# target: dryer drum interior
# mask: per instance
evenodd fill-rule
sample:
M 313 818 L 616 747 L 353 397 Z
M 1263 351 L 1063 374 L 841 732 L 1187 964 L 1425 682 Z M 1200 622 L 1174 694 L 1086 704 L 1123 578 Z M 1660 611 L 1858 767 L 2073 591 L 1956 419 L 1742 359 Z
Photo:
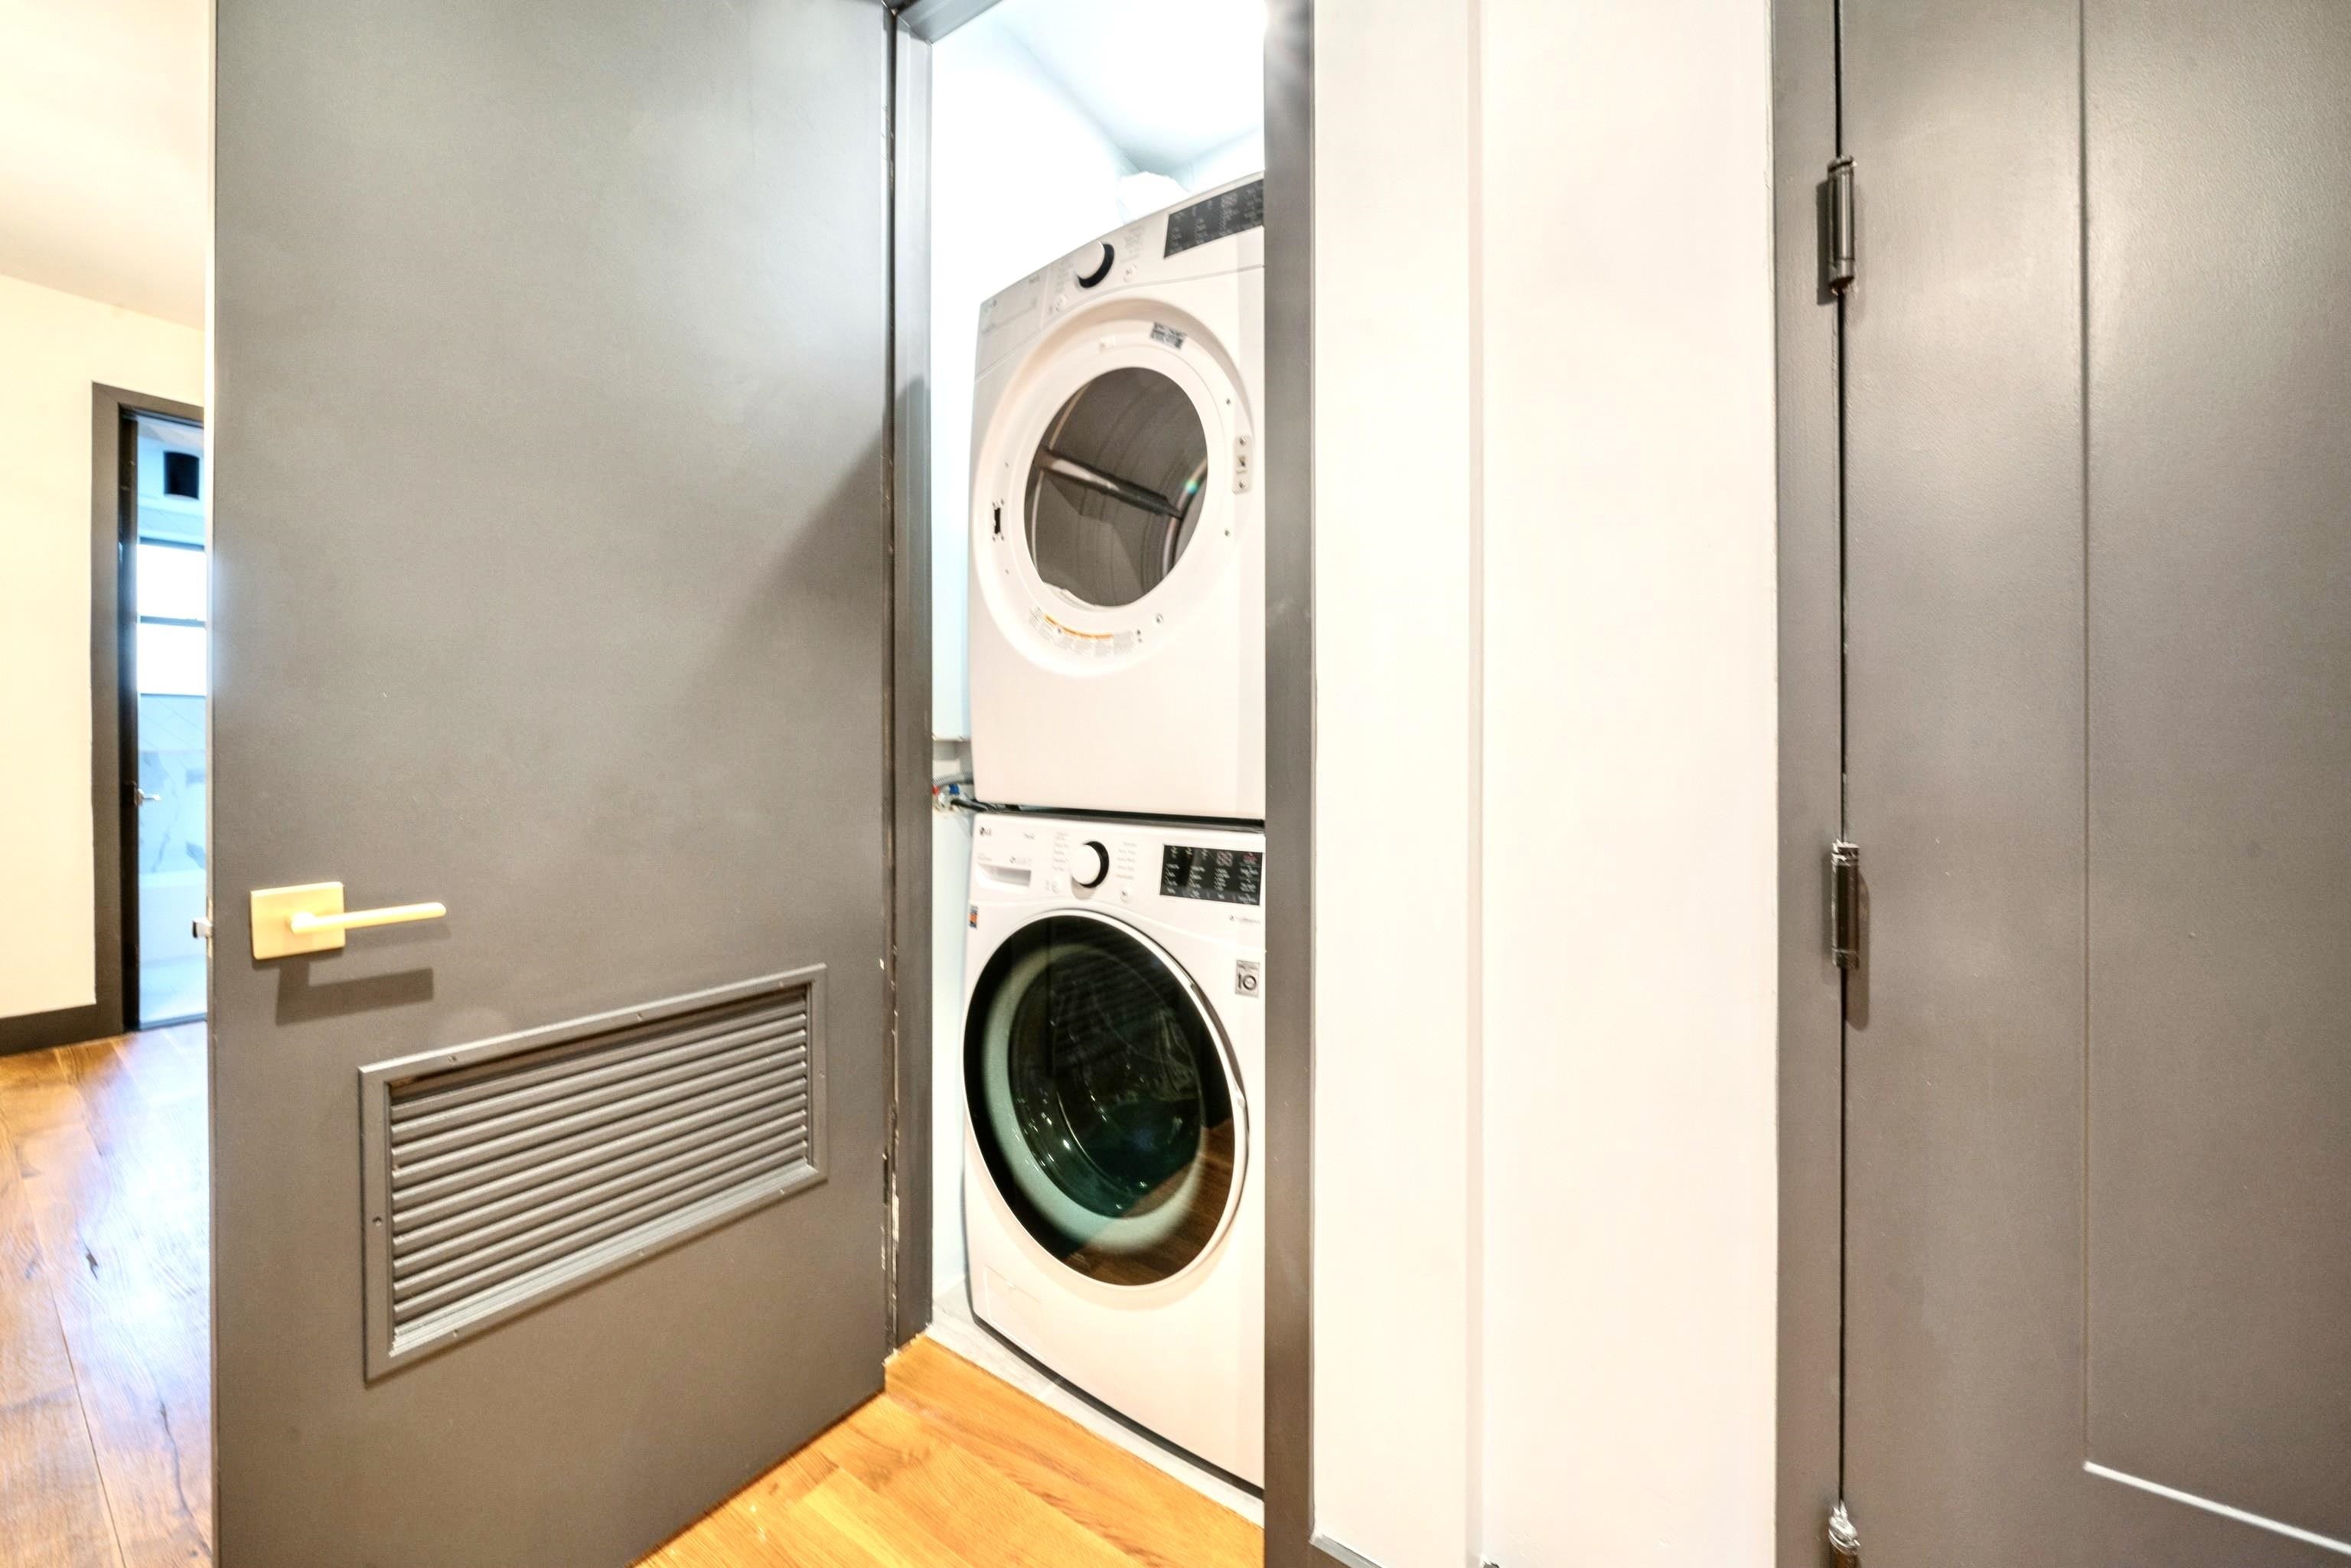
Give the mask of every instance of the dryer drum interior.
M 1067 1267 L 1105 1284 L 1140 1286 L 1172 1279 L 1207 1252 L 1220 1233 L 1234 1196 L 1240 1129 L 1227 1057 L 1199 1000 L 1157 949 L 1108 920 L 1061 915 L 1038 921 L 1018 931 L 989 958 L 974 990 L 967 1019 L 967 1085 L 973 1131 L 998 1191 L 1031 1237 Z
M 1208 472 L 1208 441 L 1192 400 L 1172 378 L 1151 369 L 1131 366 L 1111 370 L 1082 385 L 1058 410 L 1032 458 L 1026 493 L 1027 542 L 1040 579 L 1083 604 L 1111 609 L 1134 602 L 1165 579 L 1186 549 L 1199 520 Z

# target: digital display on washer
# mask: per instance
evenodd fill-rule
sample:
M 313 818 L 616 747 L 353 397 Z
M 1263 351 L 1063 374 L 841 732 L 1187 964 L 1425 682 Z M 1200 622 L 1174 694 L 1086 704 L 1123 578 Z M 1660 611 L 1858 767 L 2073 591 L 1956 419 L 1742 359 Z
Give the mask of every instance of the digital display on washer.
M 1264 183 L 1261 179 L 1207 198 L 1168 214 L 1165 257 L 1251 229 L 1264 226 Z
M 1164 850 L 1161 894 L 1167 896 L 1256 905 L 1260 903 L 1262 852 L 1207 848 L 1170 843 Z

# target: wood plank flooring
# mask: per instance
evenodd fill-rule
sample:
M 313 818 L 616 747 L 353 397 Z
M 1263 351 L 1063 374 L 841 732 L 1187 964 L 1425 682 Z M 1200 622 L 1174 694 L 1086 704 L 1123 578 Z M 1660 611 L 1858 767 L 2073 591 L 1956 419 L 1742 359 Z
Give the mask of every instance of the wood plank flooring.
M 211 1563 L 208 1197 L 204 1044 L 199 1025 L 47 1051 L 0 1058 L 0 1518 L 8 1521 L 8 1563 L 26 1568 L 142 1568 Z
M 1245 1520 L 928 1340 L 918 1340 L 890 1362 L 887 1390 L 646 1561 L 647 1568 L 716 1568 L 725 1563 L 816 1568 L 1257 1568 L 1262 1562 L 1261 1533 Z
M 211 1563 L 208 1199 L 204 1032 L 195 1024 L 0 1061 L 0 1556 L 10 1568 L 137 1568 Z M 657 1568 L 1259 1568 L 1262 1542 L 1255 1526 L 941 1347 L 921 1340 L 890 1363 L 887 1390 L 645 1560 Z

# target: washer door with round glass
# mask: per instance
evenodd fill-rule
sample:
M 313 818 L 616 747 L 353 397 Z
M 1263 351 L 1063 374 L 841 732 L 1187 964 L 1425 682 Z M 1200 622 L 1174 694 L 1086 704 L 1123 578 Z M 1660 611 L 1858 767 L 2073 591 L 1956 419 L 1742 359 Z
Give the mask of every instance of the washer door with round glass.
M 1238 1196 L 1244 1110 L 1227 1051 L 1199 995 L 1161 949 L 1128 927 L 1092 915 L 1058 914 L 1020 927 L 987 961 L 970 997 L 966 1030 L 967 1093 L 974 1135 L 998 1195 L 1036 1243 L 1076 1272 L 1110 1286 L 1148 1286 L 1176 1278 L 1211 1251 L 1229 1219 Z

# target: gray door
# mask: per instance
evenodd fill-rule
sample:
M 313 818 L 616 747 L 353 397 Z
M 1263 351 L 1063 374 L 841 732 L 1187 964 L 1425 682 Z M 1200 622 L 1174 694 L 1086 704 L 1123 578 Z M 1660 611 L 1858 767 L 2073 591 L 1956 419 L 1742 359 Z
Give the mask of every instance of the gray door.
M 885 1347 L 883 1197 L 888 616 L 883 449 L 886 410 L 885 15 L 873 0 L 218 0 L 215 330 L 214 1173 L 219 1561 L 226 1568 L 579 1568 L 631 1562 L 879 1387 Z M 256 960 L 250 893 L 339 882 L 347 909 L 442 902 L 446 918 L 350 932 L 341 950 Z
M 1868 1562 L 1880 1567 L 2338 1563 L 2351 1543 L 2351 7 L 2335 0 L 1846 1 L 1843 45 L 1844 148 L 1856 161 L 1860 263 L 1846 317 L 1849 834 L 1862 844 L 1872 919 L 1849 1034 L 1845 1485 Z

